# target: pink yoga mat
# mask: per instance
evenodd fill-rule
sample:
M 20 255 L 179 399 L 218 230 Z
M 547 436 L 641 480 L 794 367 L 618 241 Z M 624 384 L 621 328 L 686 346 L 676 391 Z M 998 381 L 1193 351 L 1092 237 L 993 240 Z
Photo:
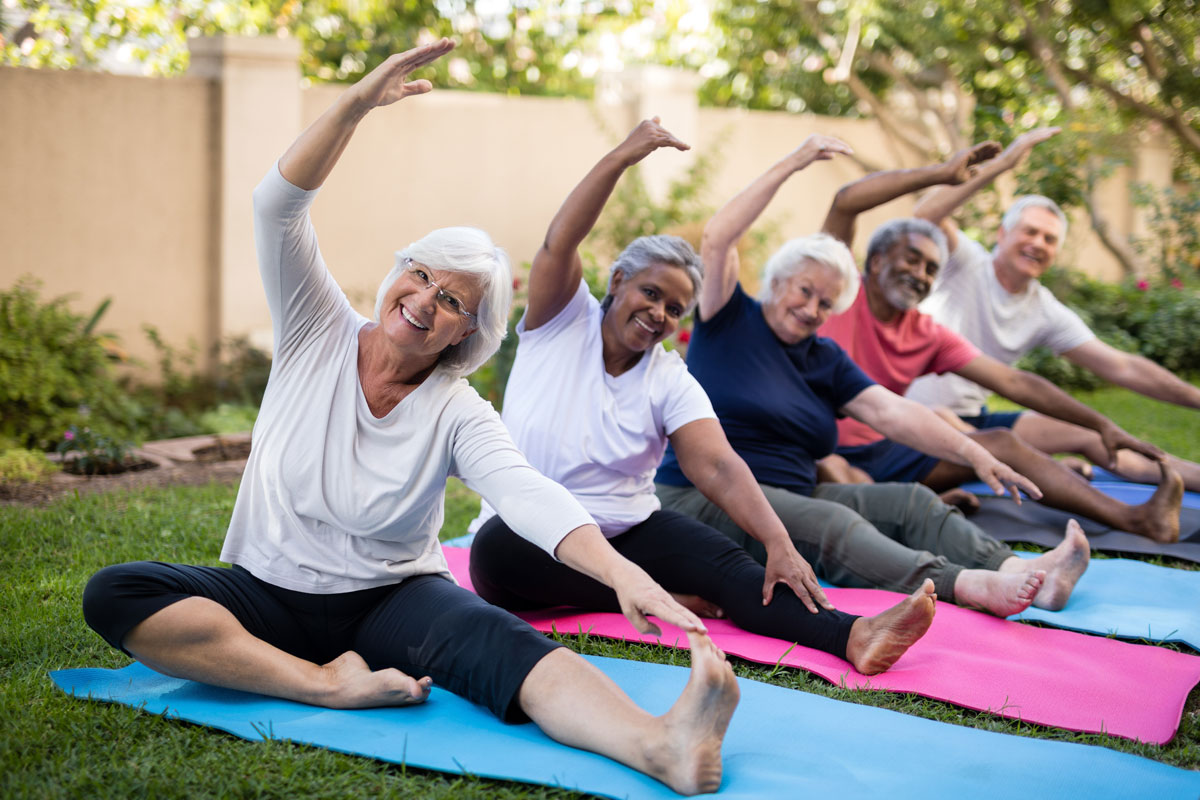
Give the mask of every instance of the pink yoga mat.
M 706 620 L 712 640 L 728 654 L 759 663 L 797 667 L 849 688 L 908 692 L 968 708 L 1028 722 L 1075 731 L 1108 734 L 1160 745 L 1170 740 L 1177 730 L 1188 693 L 1200 680 L 1200 658 L 1162 648 L 1012 622 L 940 602 L 931 629 L 887 673 L 865 677 L 843 660 L 823 652 L 741 630 L 725 620 Z M 576 633 L 687 648 L 687 637 L 681 630 L 660 622 L 662 638 L 641 635 L 618 613 L 580 613 L 564 607 L 519 615 L 539 630 Z M 872 615 L 897 603 L 902 595 L 880 590 L 826 589 L 829 599 L 840 609 L 859 615 Z M 468 568 L 469 550 L 447 546 L 444 550 L 453 573 L 464 587 L 471 588 Z

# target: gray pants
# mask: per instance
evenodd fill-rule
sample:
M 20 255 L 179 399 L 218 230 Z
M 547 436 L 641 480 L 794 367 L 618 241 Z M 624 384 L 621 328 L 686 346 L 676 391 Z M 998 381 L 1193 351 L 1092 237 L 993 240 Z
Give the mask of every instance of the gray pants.
M 799 553 L 810 562 L 818 576 L 840 587 L 875 588 L 911 593 L 927 578 L 933 579 L 938 597 L 953 603 L 955 579 L 964 568 L 996 569 L 1015 553 L 1008 546 L 998 542 L 944 503 L 926 486 L 909 483 L 876 484 L 818 484 L 812 497 L 761 484 L 760 488 L 787 529 Z M 693 487 L 682 488 L 656 483 L 656 491 L 664 508 L 692 516 L 734 539 L 758 561 L 766 564 L 765 547 L 738 527 L 730 518 Z

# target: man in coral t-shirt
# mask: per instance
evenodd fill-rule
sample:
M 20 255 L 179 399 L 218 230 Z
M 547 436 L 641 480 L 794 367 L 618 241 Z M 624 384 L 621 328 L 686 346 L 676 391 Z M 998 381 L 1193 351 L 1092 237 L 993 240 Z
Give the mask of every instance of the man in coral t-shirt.
M 1129 448 L 1161 462 L 1163 451 L 1128 434 L 1106 417 L 1070 397 L 1044 378 L 1012 367 L 983 354 L 971 344 L 915 308 L 928 295 L 940 265 L 946 261 L 946 240 L 939 228 L 924 220 L 904 218 L 885 223 L 871 236 L 861 289 L 850 309 L 826 322 L 819 334 L 834 339 L 872 379 L 900 395 L 920 375 L 953 372 L 1014 401 L 1050 416 L 1095 430 L 1103 438 L 1111 460 L 1118 449 Z M 1007 429 L 991 429 L 970 434 L 998 458 L 1034 480 L 1045 494 L 1044 503 L 1097 519 L 1118 528 L 1162 540 L 1176 539 L 1183 481 L 1164 463 L 1162 486 L 1145 506 L 1127 507 L 1098 492 L 1067 467 L 1037 451 Z M 824 230 L 850 244 L 857 215 L 884 202 L 927 186 L 965 180 L 972 165 L 996 153 L 996 145 L 986 144 L 959 153 L 943 164 L 918 169 L 877 172 L 840 189 L 827 217 Z M 961 465 L 931 457 L 890 440 L 851 420 L 840 420 L 838 455 L 875 481 L 919 481 L 940 492 L 971 478 Z

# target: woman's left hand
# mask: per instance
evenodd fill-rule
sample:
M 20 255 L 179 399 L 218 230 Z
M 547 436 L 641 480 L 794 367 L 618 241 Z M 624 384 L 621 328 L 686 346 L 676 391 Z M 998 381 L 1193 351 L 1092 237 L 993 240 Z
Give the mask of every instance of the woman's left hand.
M 787 585 L 812 613 L 818 613 L 817 604 L 828 610 L 834 610 L 834 606 L 828 599 L 819 583 L 811 566 L 796 550 L 789 540 L 786 544 L 772 548 L 768 548 L 765 579 L 763 589 L 763 606 L 768 605 L 772 601 L 776 584 L 781 582 Z
M 684 607 L 640 568 L 631 563 L 618 580 L 614 580 L 611 585 L 617 596 L 622 612 L 638 632 L 661 636 L 662 630 L 647 618 L 652 615 L 687 632 L 706 632 L 706 628 L 698 616 Z
M 406 80 L 411 73 L 431 63 L 454 49 L 455 43 L 446 37 L 437 41 L 390 56 L 353 86 L 354 99 L 364 113 L 375 107 L 386 106 L 411 95 L 427 93 L 433 88 L 431 82 L 425 79 L 410 82 Z

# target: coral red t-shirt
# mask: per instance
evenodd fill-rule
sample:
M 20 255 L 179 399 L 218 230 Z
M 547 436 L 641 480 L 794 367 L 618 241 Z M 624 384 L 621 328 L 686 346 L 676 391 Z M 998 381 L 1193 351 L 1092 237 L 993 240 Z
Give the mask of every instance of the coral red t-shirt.
M 890 323 L 883 323 L 873 316 L 868 305 L 865 285 L 860 285 L 858 296 L 848 310 L 827 320 L 818 333 L 836 341 L 869 377 L 896 394 L 903 395 L 915 379 L 926 374 L 952 372 L 960 369 L 982 353 L 965 339 L 916 309 L 906 311 Z M 875 442 L 885 438 L 868 426 L 851 418 L 838 420 L 839 446 L 856 446 Z

